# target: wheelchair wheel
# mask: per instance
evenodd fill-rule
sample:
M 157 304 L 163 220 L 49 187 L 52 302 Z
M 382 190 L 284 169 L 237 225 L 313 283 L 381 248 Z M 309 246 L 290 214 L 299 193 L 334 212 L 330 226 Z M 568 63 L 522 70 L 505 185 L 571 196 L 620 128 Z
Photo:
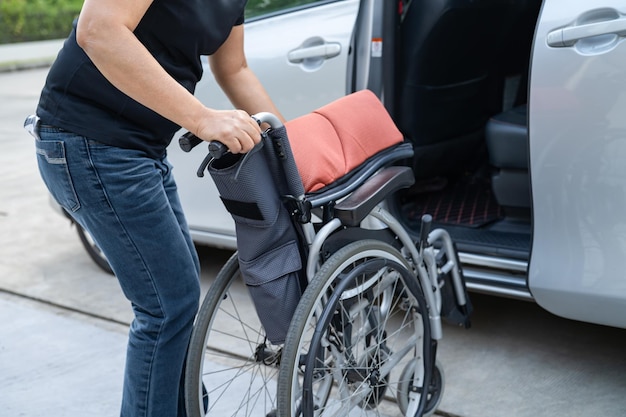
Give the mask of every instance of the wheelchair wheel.
M 434 372 L 432 376 L 430 385 L 427 394 L 427 401 L 423 415 L 428 416 L 432 415 L 436 410 L 440 403 L 443 397 L 443 392 L 445 384 L 445 376 L 442 365 L 439 361 L 436 361 Z M 408 409 L 411 390 L 411 385 L 413 382 L 414 364 L 410 363 L 404 369 L 401 377 L 397 395 L 398 406 L 404 415 Z
M 362 240 L 350 244 L 338 251 L 326 261 L 308 286 L 297 308 L 288 333 L 282 358 L 278 387 L 278 410 L 281 417 L 344 416 L 356 413 L 363 415 L 404 415 L 414 417 L 423 415 L 427 397 L 420 395 L 430 383 L 434 362 L 427 307 L 422 291 L 410 265 L 398 251 L 388 244 L 374 240 Z M 401 405 L 395 401 L 400 392 L 408 398 Z M 403 371 L 408 367 L 410 372 Z
M 276 412 L 276 383 L 279 367 L 281 347 L 271 345 L 266 341 L 263 329 L 259 321 L 247 288 L 240 277 L 238 261 L 236 254 L 229 259 L 212 284 L 200 308 L 193 330 L 189 348 L 185 374 L 185 403 L 188 417 L 196 417 L 208 415 L 227 416 L 265 416 Z

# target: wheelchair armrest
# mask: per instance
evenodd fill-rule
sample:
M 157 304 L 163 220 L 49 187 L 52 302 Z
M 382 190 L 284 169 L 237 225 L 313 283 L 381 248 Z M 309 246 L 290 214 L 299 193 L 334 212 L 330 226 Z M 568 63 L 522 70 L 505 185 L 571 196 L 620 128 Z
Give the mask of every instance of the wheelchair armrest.
M 335 216 L 341 220 L 342 224 L 349 226 L 358 226 L 361 222 L 374 208 L 378 204 L 389 195 L 397 190 L 411 186 L 415 182 L 412 170 L 408 167 L 402 166 L 391 166 L 383 169 L 375 174 L 343 201 L 339 202 L 334 208 Z
M 319 207 L 328 203 L 337 201 L 346 196 L 358 188 L 373 175 L 382 168 L 398 161 L 411 158 L 413 155 L 413 146 L 409 143 L 403 143 L 387 149 L 373 156 L 354 170 L 335 182 L 318 191 L 307 194 L 307 199 L 310 203 L 312 207 Z

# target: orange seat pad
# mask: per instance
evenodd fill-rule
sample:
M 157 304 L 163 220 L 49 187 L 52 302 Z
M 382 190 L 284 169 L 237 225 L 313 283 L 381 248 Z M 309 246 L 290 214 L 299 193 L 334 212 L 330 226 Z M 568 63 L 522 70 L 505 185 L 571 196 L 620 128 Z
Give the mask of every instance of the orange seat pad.
M 403 136 L 376 95 L 368 90 L 361 90 L 338 99 L 306 115 L 290 120 L 285 124 L 291 148 L 306 192 L 312 192 L 332 183 L 346 174 L 380 151 L 402 142 Z

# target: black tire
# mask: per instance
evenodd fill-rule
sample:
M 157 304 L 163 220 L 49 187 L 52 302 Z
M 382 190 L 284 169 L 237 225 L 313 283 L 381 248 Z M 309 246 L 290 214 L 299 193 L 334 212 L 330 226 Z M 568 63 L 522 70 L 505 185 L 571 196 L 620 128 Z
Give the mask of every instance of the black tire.
M 431 415 L 435 412 L 443 397 L 443 393 L 445 385 L 445 374 L 441 363 L 438 360 L 435 365 L 434 373 L 433 373 L 428 391 L 428 398 L 423 415 L 426 417 Z M 411 385 L 413 381 L 413 369 L 412 365 L 405 367 L 401 376 L 397 397 L 398 404 L 403 414 L 406 413 L 409 401 Z
M 75 223 L 76 228 L 77 232 L 82 244 L 90 258 L 104 271 L 108 273 L 113 275 L 113 271 L 107 259 L 93 239 L 90 234 L 77 223 Z
M 220 271 L 211 286 L 199 310 L 190 342 L 185 373 L 185 402 L 188 417 L 198 417 L 207 415 L 228 416 L 265 416 L 276 410 L 276 383 L 282 346 L 273 346 L 265 341 L 265 334 L 259 321 L 247 288 L 240 277 L 237 257 L 235 253 Z
M 396 414 L 400 407 L 393 404 L 401 382 L 401 375 L 408 362 L 413 361 L 420 377 L 411 386 L 419 390 L 429 383 L 432 374 L 430 325 L 423 293 L 411 267 L 399 251 L 388 244 L 374 240 L 362 240 L 350 244 L 336 252 L 321 268 L 309 284 L 294 315 L 285 343 L 278 386 L 278 412 L 281 417 L 344 416 L 356 407 L 359 415 L 380 415 L 382 407 L 392 403 Z M 421 415 L 427 401 L 418 395 L 410 408 L 411 417 Z

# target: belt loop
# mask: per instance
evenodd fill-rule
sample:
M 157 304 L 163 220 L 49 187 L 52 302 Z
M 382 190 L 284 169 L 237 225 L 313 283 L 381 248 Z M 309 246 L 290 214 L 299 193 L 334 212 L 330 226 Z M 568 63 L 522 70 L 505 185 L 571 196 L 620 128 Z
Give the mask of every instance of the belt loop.
M 24 127 L 28 133 L 36 139 L 40 139 L 39 134 L 39 129 L 41 122 L 40 118 L 36 115 L 30 115 L 25 119 L 24 123 Z

